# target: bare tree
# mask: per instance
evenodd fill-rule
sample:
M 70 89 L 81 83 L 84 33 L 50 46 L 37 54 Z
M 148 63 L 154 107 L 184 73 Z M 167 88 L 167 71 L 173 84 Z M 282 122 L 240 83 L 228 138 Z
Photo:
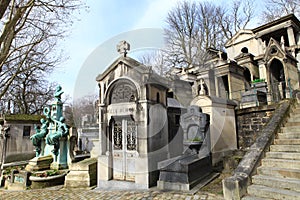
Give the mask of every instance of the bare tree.
M 139 61 L 145 65 L 150 67 L 158 74 L 162 76 L 165 76 L 165 73 L 171 68 L 165 63 L 165 59 L 163 50 L 157 50 L 149 52 L 143 54 L 143 55 L 138 58 Z
M 239 1 L 234 1 L 230 9 L 226 11 L 225 7 L 217 6 L 208 2 L 202 2 L 198 3 L 186 1 L 180 3 L 173 9 L 169 12 L 166 20 L 167 26 L 165 29 L 165 36 L 167 45 L 165 59 L 166 57 L 166 63 L 171 67 L 179 67 L 198 66 L 203 67 L 207 57 L 206 50 L 209 48 L 222 49 L 226 41 L 234 35 L 240 28 L 245 28 L 253 16 L 253 8 L 248 0 L 242 3 Z
M 253 17 L 254 15 L 254 11 L 253 2 L 249 1 L 250 0 L 243 1 L 239 1 L 235 0 L 237 1 L 233 1 L 231 6 L 229 10 L 226 10 L 222 7 L 218 7 L 217 10 L 217 21 L 222 31 L 223 40 L 221 40 L 222 45 L 224 45 L 227 40 L 231 39 L 234 35 L 236 33 L 241 29 L 245 29 Z
M 41 74 L 37 73 L 36 74 L 34 70 L 30 70 L 18 75 L 11 86 L 10 92 L 6 96 L 13 104 L 11 108 L 14 114 L 18 113 L 19 114 L 42 114 L 43 107 L 51 100 L 52 101 L 55 88 L 55 83 L 49 83 Z
M 292 13 L 296 15 L 294 16 L 300 17 L 300 0 L 265 0 L 265 4 L 266 10 L 265 8 L 262 14 L 261 23 L 265 23 L 270 22 L 281 17 Z
M 196 22 L 197 18 L 197 7 L 195 2 L 189 3 L 191 2 L 184 1 L 176 6 L 174 9 L 169 12 L 166 20 L 167 26 L 165 29 L 165 37 L 167 45 L 166 51 L 167 55 L 166 56 L 168 65 L 172 67 L 187 66 L 194 62 L 196 53 L 195 49 L 198 45 L 196 40 L 200 29 L 200 25 Z M 202 43 L 199 40 L 198 43 Z
M 78 99 L 74 100 L 73 107 L 73 119 L 76 126 L 78 128 L 86 127 L 95 125 L 97 122 L 98 116 L 97 112 L 98 113 L 96 102 L 97 104 L 97 95 L 93 94 L 89 95 L 87 95 Z
M 16 85 L 29 86 L 26 90 L 19 88 L 18 95 L 25 91 L 28 93 L 35 92 L 29 90 L 31 84 L 23 84 L 24 78 L 28 81 L 35 81 L 37 85 L 46 87 L 45 78 L 61 60 L 61 53 L 57 49 L 59 39 L 65 37 L 73 21 L 72 16 L 72 12 L 83 6 L 80 0 L 3 0 L 0 4 L 0 92 L 0 100 L 3 100 L 11 92 L 18 89 Z M 27 108 L 19 108 L 22 110 L 30 112 Z M 49 90 L 44 90 L 44 94 L 48 94 Z M 35 77 L 30 78 L 31 75 Z

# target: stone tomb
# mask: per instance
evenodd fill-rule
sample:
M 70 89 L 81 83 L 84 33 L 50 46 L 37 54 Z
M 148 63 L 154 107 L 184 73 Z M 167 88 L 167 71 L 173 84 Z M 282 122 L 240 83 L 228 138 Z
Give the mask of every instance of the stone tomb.
M 196 106 L 187 107 L 189 111 L 181 116 L 180 124 L 183 129 L 184 133 L 184 143 L 185 145 L 184 154 L 180 156 L 163 161 L 158 163 L 158 167 L 160 171 L 160 175 L 157 184 L 159 189 L 163 189 L 180 190 L 187 191 L 191 189 L 198 184 L 203 181 L 211 174 L 212 170 L 212 165 L 210 152 L 209 129 L 208 131 L 209 120 L 209 116 L 202 113 L 200 108 Z
M 265 82 L 261 82 L 257 83 L 253 83 L 251 86 L 250 90 L 246 91 L 247 92 L 242 93 L 242 97 L 241 101 L 240 106 L 241 109 L 259 106 L 268 104 L 267 103 L 267 83 Z
M 210 133 L 210 150 L 212 154 L 212 164 L 214 165 L 223 159 L 223 157 L 231 153 L 232 151 L 237 149 L 236 123 L 235 118 L 235 111 L 236 103 L 230 100 L 224 99 L 219 98 L 214 96 L 206 96 L 202 95 L 196 97 L 192 100 L 191 105 L 195 105 L 202 108 L 203 113 L 210 115 L 210 123 L 209 127 Z
M 163 78 L 153 72 L 151 69 L 129 57 L 126 57 L 126 49 L 130 46 L 123 42 L 118 48 L 124 47 L 122 55 L 115 61 L 101 74 L 97 78 L 99 89 L 99 135 L 98 170 L 98 188 L 113 188 L 146 189 L 156 185 L 159 174 L 157 167 L 157 163 L 168 158 L 168 138 L 167 99 L 167 88 Z

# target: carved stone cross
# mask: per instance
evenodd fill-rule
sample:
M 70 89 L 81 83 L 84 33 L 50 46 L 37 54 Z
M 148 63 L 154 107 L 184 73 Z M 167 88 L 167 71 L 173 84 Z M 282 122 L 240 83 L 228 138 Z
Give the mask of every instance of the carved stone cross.
M 117 46 L 117 51 L 122 55 L 123 55 L 125 58 L 127 53 L 130 49 L 130 44 L 124 40 L 122 41 L 120 41 Z

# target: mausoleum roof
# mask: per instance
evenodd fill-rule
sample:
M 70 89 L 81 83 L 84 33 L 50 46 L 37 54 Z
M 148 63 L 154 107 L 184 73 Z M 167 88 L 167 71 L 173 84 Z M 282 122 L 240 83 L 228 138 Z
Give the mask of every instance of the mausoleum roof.
M 0 121 L 10 121 L 10 122 L 14 121 L 18 122 L 16 121 L 32 121 L 39 122 L 41 118 L 45 117 L 42 115 L 37 115 L 21 114 L 5 114 L 0 117 Z
M 290 14 L 288 15 L 287 15 L 271 22 L 267 23 L 251 30 L 255 33 L 257 33 L 258 32 L 269 28 L 282 23 L 285 22 L 290 21 L 294 23 L 291 25 L 298 26 L 296 27 L 300 28 L 300 22 L 294 14 Z
M 115 60 L 112 64 L 108 66 L 106 70 L 101 74 L 100 74 L 96 77 L 96 81 L 100 81 L 105 77 L 118 66 L 118 64 L 122 62 L 123 63 L 130 67 L 134 68 L 138 71 L 145 71 L 149 70 L 149 67 L 146 66 L 132 58 L 128 57 L 120 56 L 119 58 Z

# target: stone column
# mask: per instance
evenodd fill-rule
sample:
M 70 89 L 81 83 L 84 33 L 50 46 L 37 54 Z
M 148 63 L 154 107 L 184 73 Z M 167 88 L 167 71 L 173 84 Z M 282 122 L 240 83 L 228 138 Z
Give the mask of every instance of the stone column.
M 107 144 L 108 138 L 106 138 L 106 122 L 104 122 L 103 109 L 104 111 L 103 105 L 99 105 L 99 140 L 100 142 L 99 155 L 105 155 L 106 151 L 108 150 L 107 148 Z
M 288 27 L 287 30 L 288 38 L 289 42 L 289 46 L 293 46 L 296 45 L 295 37 L 294 32 L 292 26 Z
M 220 97 L 219 88 L 218 79 L 219 78 L 215 76 L 215 82 L 216 96 L 219 97 Z
M 100 92 L 101 90 L 100 97 L 100 103 L 105 103 L 103 102 L 104 100 L 104 95 L 105 93 L 104 88 L 104 84 L 106 84 L 101 82 L 100 85 Z
M 258 62 L 259 68 L 259 77 L 260 79 L 264 79 L 267 80 L 267 75 L 265 63 L 263 60 L 259 60 Z

